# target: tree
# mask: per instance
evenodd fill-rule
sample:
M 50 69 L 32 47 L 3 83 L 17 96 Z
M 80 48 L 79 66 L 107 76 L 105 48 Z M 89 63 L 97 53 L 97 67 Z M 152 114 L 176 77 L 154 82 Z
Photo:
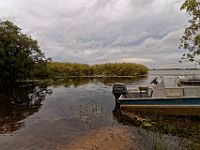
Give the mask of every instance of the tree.
M 186 10 L 187 14 L 191 17 L 190 18 L 188 21 L 188 24 L 190 24 L 186 27 L 182 37 L 181 40 L 180 48 L 184 48 L 186 51 L 183 55 L 182 59 L 184 60 L 188 60 L 191 62 L 198 62 L 196 63 L 200 64 L 200 57 L 199 59 L 200 51 L 200 0 L 185 0 L 181 7 L 181 10 Z
M 29 77 L 31 71 L 33 68 L 34 64 L 38 62 L 39 61 L 44 60 L 44 55 L 41 51 L 38 45 L 36 40 L 33 40 L 30 36 L 26 36 L 28 35 L 22 33 L 20 28 L 13 24 L 12 22 L 8 21 L 0 21 L 0 84 L 1 82 L 10 81 L 14 81 L 19 78 Z

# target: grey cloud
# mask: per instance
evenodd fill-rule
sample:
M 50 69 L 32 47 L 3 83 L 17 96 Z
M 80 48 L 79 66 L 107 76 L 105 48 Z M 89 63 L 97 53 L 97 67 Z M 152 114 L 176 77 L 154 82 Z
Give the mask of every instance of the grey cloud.
M 179 65 L 177 61 L 183 52 L 178 49 L 178 43 L 187 19 L 185 14 L 178 9 L 183 1 L 184 0 L 139 0 L 141 1 L 133 0 L 61 0 L 57 1 L 41 0 L 6 0 L 8 1 L 1 0 L 0 7 L 0 18 L 6 19 L 10 19 L 20 26 L 24 32 L 31 35 L 38 40 L 40 46 L 47 56 L 52 58 L 57 61 L 66 61 L 95 64 L 93 63 L 116 62 L 126 61 L 135 62 L 141 62 L 151 67 L 158 66 L 164 67 L 167 64 L 172 67 Z

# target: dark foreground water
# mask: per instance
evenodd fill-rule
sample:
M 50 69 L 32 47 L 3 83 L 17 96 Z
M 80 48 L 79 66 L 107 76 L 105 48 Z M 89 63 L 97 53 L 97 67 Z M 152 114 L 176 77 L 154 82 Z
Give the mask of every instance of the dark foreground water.
M 167 74 L 164 72 L 150 71 L 148 76 L 140 79 L 126 78 L 83 79 L 71 78 L 71 79 L 47 82 L 43 83 L 20 83 L 15 86 L 9 87 L 4 87 L 0 94 L 0 150 L 31 150 L 78 149 L 116 149 L 115 145 L 120 149 L 181 149 L 186 148 L 188 149 L 199 148 L 200 120 L 198 117 L 155 115 L 146 112 L 138 114 L 139 118 L 135 120 L 130 118 L 129 115 L 125 115 L 115 110 L 115 100 L 112 94 L 112 84 L 116 82 L 121 82 L 125 83 L 130 87 L 135 87 L 139 85 L 147 85 L 156 75 Z M 176 84 L 174 75 L 187 74 L 182 71 L 169 71 L 170 75 L 165 77 L 165 82 L 167 86 L 173 86 Z M 188 71 L 192 74 L 199 74 L 200 72 L 194 71 Z

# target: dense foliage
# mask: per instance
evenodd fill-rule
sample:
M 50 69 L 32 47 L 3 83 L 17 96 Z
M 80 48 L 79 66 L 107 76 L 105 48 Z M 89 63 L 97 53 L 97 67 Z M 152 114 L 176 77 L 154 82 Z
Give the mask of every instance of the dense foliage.
M 53 77 L 60 76 L 64 77 L 65 76 L 85 76 L 90 75 L 89 70 L 89 65 L 81 64 L 66 63 L 56 62 L 49 62 L 47 66 L 48 73 L 49 77 Z
M 62 76 L 60 77 L 75 76 L 138 76 L 146 74 L 148 72 L 148 68 L 143 65 L 139 64 L 127 63 L 112 63 L 114 64 L 109 63 L 105 64 L 101 64 L 90 66 L 86 64 L 77 64 L 69 63 L 53 62 L 49 62 L 47 66 L 48 72 L 49 77 L 56 77 Z
M 196 62 L 200 64 L 200 57 L 199 59 L 200 51 L 200 1 L 198 0 L 185 0 L 181 7 L 181 10 L 186 10 L 187 14 L 191 17 L 190 18 L 188 22 L 188 26 L 185 29 L 184 33 L 181 39 L 181 41 L 180 48 L 184 48 L 186 51 L 187 52 L 183 55 L 182 59 L 191 61 L 192 62 Z
M 36 40 L 34 40 L 30 37 L 25 34 L 22 33 L 20 28 L 13 24 L 12 22 L 8 21 L 0 21 L 0 83 L 7 81 L 13 81 L 19 78 L 23 78 L 31 76 L 30 75 L 31 71 L 36 63 L 40 64 L 40 62 L 44 61 L 44 56 L 39 47 Z

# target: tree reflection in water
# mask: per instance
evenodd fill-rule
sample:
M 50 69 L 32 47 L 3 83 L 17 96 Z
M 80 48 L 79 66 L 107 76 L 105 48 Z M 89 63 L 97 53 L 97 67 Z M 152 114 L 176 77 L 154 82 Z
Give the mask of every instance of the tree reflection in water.
M 43 85 L 37 86 L 33 84 L 23 84 L 19 85 L 19 84 L 14 86 L 1 88 L 0 95 L 0 134 L 11 133 L 19 129 L 24 126 L 24 119 L 33 114 L 39 110 L 42 104 L 41 102 L 44 100 L 47 95 L 52 94 L 52 90 L 51 89 L 47 89 L 47 85 Z

